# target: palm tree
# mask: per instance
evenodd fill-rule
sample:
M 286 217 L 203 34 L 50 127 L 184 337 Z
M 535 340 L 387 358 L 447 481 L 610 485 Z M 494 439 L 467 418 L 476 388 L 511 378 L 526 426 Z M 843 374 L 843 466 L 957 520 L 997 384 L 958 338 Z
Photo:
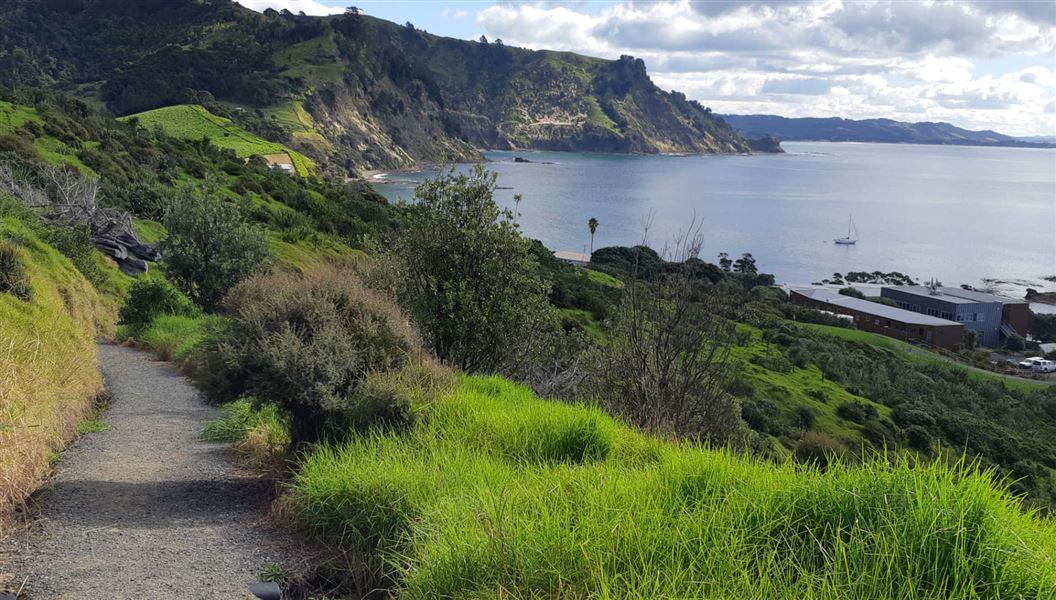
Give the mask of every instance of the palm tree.
M 590 252 L 591 256 L 593 253 L 593 245 L 595 233 L 599 223 L 596 218 L 590 218 L 588 221 L 588 226 L 591 235 Z

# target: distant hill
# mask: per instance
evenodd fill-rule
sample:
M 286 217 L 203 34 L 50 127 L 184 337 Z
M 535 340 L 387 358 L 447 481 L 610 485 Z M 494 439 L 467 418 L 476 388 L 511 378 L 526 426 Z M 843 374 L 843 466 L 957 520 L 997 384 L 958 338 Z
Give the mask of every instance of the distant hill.
M 945 123 L 928 122 L 910 123 L 886 119 L 853 120 L 840 118 L 792 118 L 770 115 L 723 115 L 724 119 L 744 137 L 755 138 L 771 135 L 787 141 L 808 140 L 928 144 L 949 145 L 1029 147 L 1056 147 L 1056 144 L 1016 138 L 992 131 L 971 131 Z
M 466 41 L 432 35 L 414 28 L 359 14 L 313 17 L 271 10 L 259 14 L 228 0 L 7 0 L 0 16 L 0 86 L 53 86 L 101 103 L 120 116 L 172 105 L 200 105 L 265 139 L 286 145 L 340 171 L 411 166 L 417 162 L 479 158 L 478 149 L 534 149 L 647 153 L 748 153 L 748 143 L 709 109 L 677 92 L 664 92 L 649 79 L 643 61 L 627 56 L 608 61 L 570 53 L 528 50 L 503 45 L 500 40 Z

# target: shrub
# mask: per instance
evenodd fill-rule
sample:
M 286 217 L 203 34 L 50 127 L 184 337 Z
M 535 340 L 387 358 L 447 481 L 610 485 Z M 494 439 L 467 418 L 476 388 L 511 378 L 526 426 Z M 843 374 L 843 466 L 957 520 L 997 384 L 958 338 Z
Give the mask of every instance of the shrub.
M 837 409 L 837 414 L 840 418 L 858 423 L 862 423 L 878 417 L 878 411 L 873 405 L 855 401 L 842 403 Z
M 18 248 L 10 242 L 5 240 L 0 240 L 0 293 L 10 293 L 19 299 L 29 302 L 33 297 L 33 289 L 19 254 Z
M 816 418 L 815 414 L 811 408 L 807 406 L 799 406 L 795 408 L 794 417 L 794 423 L 797 428 L 804 430 L 809 430 L 813 428 L 815 424 Z
M 129 288 L 125 302 L 119 312 L 120 324 L 135 327 L 146 325 L 159 315 L 164 315 L 194 317 L 199 313 L 199 309 L 182 293 L 170 283 L 160 280 L 136 279 Z
M 96 249 L 91 239 L 91 234 L 88 225 L 80 225 L 72 227 L 61 227 L 49 228 L 44 238 L 51 245 L 62 254 L 67 257 L 88 281 L 98 287 L 106 280 L 105 276 L 96 260 Z
M 838 294 L 860 299 L 865 299 L 865 294 L 856 288 L 852 287 L 845 287 L 838 290 Z
M 813 464 L 822 469 L 827 468 L 832 461 L 838 460 L 845 456 L 846 450 L 842 443 L 830 436 L 819 432 L 808 432 L 797 443 L 794 450 L 796 460 L 801 463 L 808 464 Z
M 436 179 L 424 182 L 415 190 L 419 202 L 408 209 L 406 226 L 392 239 L 392 269 L 376 271 L 384 286 L 393 290 L 419 324 L 430 348 L 441 361 L 467 371 L 511 371 L 525 361 L 541 333 L 560 328 L 546 297 L 547 285 L 542 281 L 528 241 L 521 237 L 510 212 L 500 209 L 494 200 L 495 177 L 480 166 L 470 175 L 442 172 Z
M 933 438 L 930 432 L 924 427 L 917 425 L 913 425 L 905 429 L 907 441 L 910 447 L 922 451 L 927 451 L 931 449 L 933 442 Z
M 188 190 L 173 200 L 165 216 L 164 225 L 170 234 L 163 244 L 166 256 L 165 267 L 166 273 L 181 290 L 206 310 L 214 310 L 233 286 L 243 279 L 266 270 L 268 253 L 266 236 L 244 221 L 236 206 L 207 196 L 199 190 Z
M 238 284 L 224 304 L 231 317 L 203 343 L 203 364 L 196 370 L 213 397 L 252 395 L 264 402 L 276 403 L 291 415 L 292 436 L 296 442 L 316 442 L 326 430 L 352 416 L 367 414 L 396 418 L 406 415 L 399 406 L 382 407 L 379 403 L 394 399 L 377 380 L 357 397 L 357 390 L 369 374 L 403 367 L 420 346 L 414 329 L 392 302 L 367 289 L 354 273 L 332 268 L 319 268 L 304 275 L 282 274 L 255 277 Z M 370 400 L 370 411 L 365 411 L 356 401 Z

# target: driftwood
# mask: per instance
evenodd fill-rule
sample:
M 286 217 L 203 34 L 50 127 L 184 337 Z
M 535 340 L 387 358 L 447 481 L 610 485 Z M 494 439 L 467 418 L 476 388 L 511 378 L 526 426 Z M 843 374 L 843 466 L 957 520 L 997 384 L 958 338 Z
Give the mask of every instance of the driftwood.
M 87 225 L 94 246 L 115 261 L 122 272 L 134 276 L 148 271 L 148 263 L 160 260 L 162 252 L 155 246 L 144 243 L 136 236 L 132 227 L 132 216 L 127 212 L 116 208 L 100 207 L 98 203 L 99 180 L 87 178 L 72 168 L 46 167 L 35 174 L 40 184 L 35 184 L 28 173 L 16 172 L 6 166 L 0 166 L 0 192 L 11 196 L 36 213 L 48 224 L 58 227 L 73 227 Z

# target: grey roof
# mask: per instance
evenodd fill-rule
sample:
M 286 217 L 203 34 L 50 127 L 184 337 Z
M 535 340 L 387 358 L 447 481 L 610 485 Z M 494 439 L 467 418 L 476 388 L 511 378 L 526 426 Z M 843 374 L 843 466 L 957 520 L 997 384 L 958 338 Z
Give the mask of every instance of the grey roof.
M 816 288 L 801 288 L 790 290 L 818 301 L 854 310 L 881 318 L 893 320 L 908 324 L 938 326 L 963 325 L 956 322 L 910 311 L 870 301 L 839 294 L 828 289 Z
M 922 296 L 927 296 L 959 304 L 974 303 L 990 303 L 1013 304 L 1025 303 L 1027 301 L 1002 297 L 987 293 L 951 287 L 939 287 L 940 296 L 932 296 L 928 287 L 924 286 L 899 286 L 885 288 Z

